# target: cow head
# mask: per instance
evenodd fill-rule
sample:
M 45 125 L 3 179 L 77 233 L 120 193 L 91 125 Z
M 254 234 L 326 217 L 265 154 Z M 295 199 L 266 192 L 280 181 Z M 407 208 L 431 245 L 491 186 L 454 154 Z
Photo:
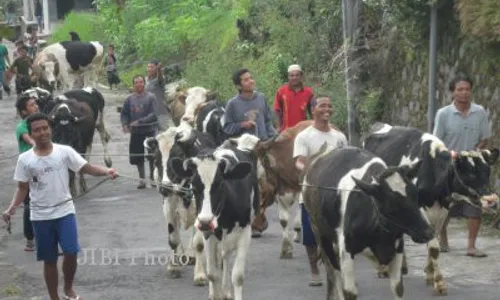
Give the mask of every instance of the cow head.
M 499 149 L 494 148 L 489 150 L 471 151 L 465 151 L 461 152 L 454 158 L 451 169 L 453 173 L 451 177 L 452 179 L 451 185 L 452 193 L 452 197 L 454 200 L 470 202 L 474 205 L 478 206 L 482 206 L 482 200 L 495 198 L 498 199 L 498 195 L 493 190 L 490 185 L 490 180 L 491 166 L 497 162 L 499 155 Z M 486 201 L 490 202 L 491 200 Z
M 171 165 L 174 171 L 180 176 L 184 178 L 193 178 L 193 187 L 197 196 L 201 198 L 201 209 L 198 214 L 195 225 L 199 230 L 206 232 L 212 232 L 218 227 L 217 220 L 225 205 L 225 199 L 224 195 L 226 191 L 225 185 L 228 180 L 234 180 L 243 179 L 251 173 L 252 167 L 251 163 L 238 161 L 234 155 L 230 155 L 230 150 L 226 149 L 220 150 L 215 151 L 211 150 L 200 152 L 196 157 L 185 160 L 176 158 L 171 161 Z
M 181 119 L 183 121 L 193 126 L 195 119 L 195 113 L 199 106 L 204 103 L 215 99 L 216 95 L 208 90 L 202 87 L 192 87 L 187 90 L 187 96 L 185 100 L 185 112 Z
M 74 115 L 71 109 L 69 104 L 63 102 L 56 105 L 50 114 L 50 118 L 52 123 L 53 131 L 53 138 L 54 142 L 66 145 L 70 145 L 74 147 L 77 151 L 86 151 L 82 147 L 82 145 L 75 145 L 74 143 L 75 141 L 79 143 L 82 141 L 81 140 L 77 130 L 77 127 L 79 123 L 86 119 L 86 117 L 81 118 Z
M 48 60 L 40 63 L 41 74 L 40 79 L 41 79 L 47 82 L 52 92 L 55 90 L 56 86 L 56 79 L 58 75 L 59 71 L 59 65 L 57 61 Z
M 358 188 L 364 193 L 370 196 L 376 201 L 375 208 L 377 211 L 379 222 L 387 229 L 395 232 L 408 234 L 415 243 L 426 243 L 433 238 L 433 231 L 429 224 L 424 218 L 420 211 L 418 203 L 418 193 L 415 185 L 411 182 L 411 178 L 415 177 L 422 162 L 418 162 L 412 166 L 392 167 L 387 169 L 372 183 L 368 183 L 354 177 L 352 177 Z

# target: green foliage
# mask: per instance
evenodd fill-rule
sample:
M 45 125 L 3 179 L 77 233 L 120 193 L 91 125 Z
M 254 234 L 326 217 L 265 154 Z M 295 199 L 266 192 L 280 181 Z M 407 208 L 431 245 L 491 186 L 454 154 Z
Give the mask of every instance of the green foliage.
M 490 42 L 491 41 L 500 42 L 500 2 L 497 0 L 479 0 L 471 1 L 457 0 L 457 9 L 459 13 L 461 23 L 463 32 Z
M 103 19 L 98 15 L 93 13 L 71 12 L 65 17 L 64 21 L 53 33 L 48 43 L 53 43 L 62 41 L 66 41 L 70 39 L 69 32 L 73 31 L 77 32 L 82 41 L 95 41 L 106 42 L 107 40 L 106 36 L 102 29 L 105 28 Z

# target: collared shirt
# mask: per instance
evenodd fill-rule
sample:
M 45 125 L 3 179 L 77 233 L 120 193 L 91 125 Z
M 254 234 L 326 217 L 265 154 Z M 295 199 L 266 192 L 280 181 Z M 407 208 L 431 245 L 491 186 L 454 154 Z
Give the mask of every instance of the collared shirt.
M 485 109 L 480 105 L 472 103 L 468 112 L 467 116 L 463 116 L 453 103 L 438 110 L 435 119 L 434 135 L 441 139 L 450 150 L 459 151 L 464 151 L 475 150 L 477 144 L 483 140 L 491 137 L 491 130 L 488 122 L 488 118 Z
M 307 119 L 307 110 L 313 97 L 313 90 L 309 87 L 305 86 L 299 90 L 294 91 L 287 83 L 279 88 L 276 94 L 274 106 L 274 110 L 279 117 L 281 126 L 280 131 L 284 130 L 295 125 L 300 122 Z

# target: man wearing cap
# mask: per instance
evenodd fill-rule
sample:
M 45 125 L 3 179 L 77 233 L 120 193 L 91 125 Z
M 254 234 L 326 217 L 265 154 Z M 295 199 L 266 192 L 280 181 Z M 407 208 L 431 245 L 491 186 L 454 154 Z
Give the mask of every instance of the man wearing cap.
M 303 72 L 300 66 L 295 64 L 288 67 L 288 83 L 280 87 L 277 92 L 275 98 L 274 109 L 279 121 L 279 131 L 281 132 L 286 129 L 294 126 L 299 122 L 307 119 L 307 111 L 311 116 L 311 101 L 313 98 L 313 92 L 311 88 L 304 85 L 302 79 Z
M 311 101 L 313 124 L 298 134 L 295 139 L 294 144 L 293 156 L 295 160 L 295 165 L 298 170 L 303 171 L 308 162 L 308 158 L 317 153 L 325 142 L 329 145 L 338 148 L 344 147 L 348 145 L 347 137 L 341 132 L 335 129 L 330 123 L 330 118 L 333 113 L 333 106 L 329 97 L 325 96 L 321 96 Z M 302 234 L 302 243 L 306 248 L 312 276 L 309 286 L 318 286 L 322 285 L 317 264 L 319 259 L 317 253 L 317 245 L 314 234 L 312 230 L 308 213 L 304 206 L 302 198 L 300 195 L 299 202 L 301 208 Z

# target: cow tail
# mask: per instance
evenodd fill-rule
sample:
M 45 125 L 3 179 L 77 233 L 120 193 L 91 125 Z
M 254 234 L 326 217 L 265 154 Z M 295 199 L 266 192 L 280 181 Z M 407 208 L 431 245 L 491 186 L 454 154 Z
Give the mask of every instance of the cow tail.
M 102 113 L 104 109 L 105 104 L 105 100 L 102 94 L 102 93 L 95 89 L 98 101 L 97 103 L 98 107 L 98 110 Z

